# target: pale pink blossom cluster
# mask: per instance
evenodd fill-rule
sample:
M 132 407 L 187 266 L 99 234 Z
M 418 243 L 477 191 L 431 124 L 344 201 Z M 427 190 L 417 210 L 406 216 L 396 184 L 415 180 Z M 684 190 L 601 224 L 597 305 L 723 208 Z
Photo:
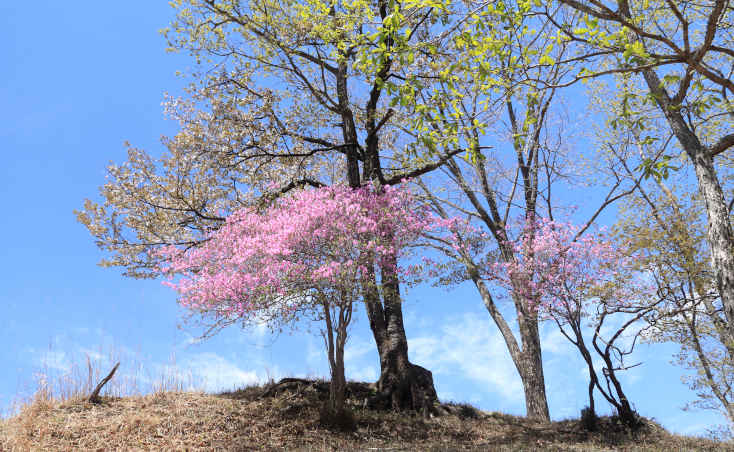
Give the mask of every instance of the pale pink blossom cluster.
M 415 267 L 395 268 L 396 263 L 422 232 L 440 226 L 441 222 L 417 206 L 411 193 L 403 187 L 384 187 L 379 191 L 371 187 L 355 189 L 344 186 L 333 186 L 316 189 L 302 190 L 280 199 L 263 212 L 244 209 L 232 213 L 221 228 L 214 232 L 202 246 L 184 251 L 173 246 L 158 251 L 168 264 L 160 270 L 171 275 L 167 284 L 179 292 L 181 304 L 190 309 L 214 312 L 229 317 L 251 315 L 263 310 L 305 309 L 317 294 L 340 298 L 358 296 L 364 274 L 373 264 L 392 265 L 400 277 L 409 277 Z
M 510 242 L 514 252 L 514 260 L 507 262 L 496 262 L 489 265 L 487 277 L 506 289 L 515 296 L 521 297 L 527 305 L 546 314 L 557 309 L 581 309 L 596 297 L 609 295 L 605 302 L 617 304 L 631 302 L 632 298 L 641 294 L 639 280 L 633 280 L 631 273 L 633 257 L 627 255 L 608 238 L 603 230 L 576 237 L 579 228 L 570 223 L 557 222 L 543 217 L 531 217 L 523 222 L 519 236 Z

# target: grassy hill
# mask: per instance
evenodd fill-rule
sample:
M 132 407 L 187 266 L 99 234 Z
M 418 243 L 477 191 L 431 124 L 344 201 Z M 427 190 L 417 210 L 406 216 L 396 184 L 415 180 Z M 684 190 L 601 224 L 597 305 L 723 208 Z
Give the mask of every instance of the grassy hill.
M 328 396 L 328 382 L 290 379 L 283 383 L 249 387 L 221 394 L 207 394 L 199 392 L 158 392 L 152 395 L 129 397 L 102 397 L 102 404 L 93 404 L 80 397 L 62 401 L 38 397 L 22 407 L 16 416 L 0 422 L 0 450 L 292 450 L 315 451 L 348 450 L 432 451 L 455 450 L 573 450 L 579 451 L 644 450 L 734 450 L 734 445 L 698 438 L 673 435 L 651 421 L 646 421 L 639 432 L 631 433 L 618 426 L 612 418 L 602 418 L 599 429 L 592 433 L 585 430 L 579 420 L 566 420 L 545 425 L 510 415 L 483 412 L 464 404 L 443 404 L 439 409 L 442 415 L 429 418 L 411 414 L 372 410 L 366 406 L 371 386 L 364 383 L 349 383 L 348 403 L 354 414 L 357 428 L 347 431 L 324 427 L 320 419 L 320 409 Z

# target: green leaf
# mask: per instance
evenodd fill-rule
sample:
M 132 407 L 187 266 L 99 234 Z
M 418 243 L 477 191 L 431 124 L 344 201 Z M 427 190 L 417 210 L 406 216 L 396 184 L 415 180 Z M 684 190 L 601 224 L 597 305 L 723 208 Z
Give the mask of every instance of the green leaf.
M 555 60 L 547 54 L 540 57 L 539 62 L 540 65 L 551 65 L 555 64 Z

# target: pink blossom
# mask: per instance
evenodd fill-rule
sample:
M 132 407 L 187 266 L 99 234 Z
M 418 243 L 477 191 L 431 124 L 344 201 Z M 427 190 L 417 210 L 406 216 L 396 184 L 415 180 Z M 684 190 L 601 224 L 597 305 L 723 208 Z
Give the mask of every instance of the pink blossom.
M 245 209 L 232 213 L 220 229 L 212 233 L 202 246 L 185 251 L 171 246 L 156 251 L 166 262 L 159 268 L 171 277 L 165 284 L 180 292 L 180 304 L 191 309 L 211 310 L 220 315 L 231 317 L 249 317 L 266 310 L 270 313 L 279 312 L 286 318 L 297 306 L 306 307 L 313 303 L 311 293 L 330 294 L 334 297 L 357 296 L 364 273 L 376 263 L 389 264 L 404 256 L 408 248 L 424 231 L 441 226 L 424 209 L 418 208 L 411 193 L 403 187 L 386 187 L 380 192 L 370 187 L 355 189 L 344 186 L 333 186 L 317 189 L 301 190 L 279 200 L 263 212 Z M 418 273 L 416 268 L 395 268 L 398 276 L 408 278 Z
M 530 218 L 519 222 L 519 232 L 516 239 L 507 241 L 514 253 L 513 260 L 489 263 L 482 276 L 495 282 L 514 296 L 519 297 L 530 307 L 548 313 L 560 307 L 580 309 L 600 294 L 599 288 L 612 283 L 615 288 L 614 298 L 622 303 L 641 293 L 639 281 L 633 281 L 629 274 L 633 257 L 625 255 L 607 236 L 604 230 L 589 233 L 576 239 L 579 228 L 573 224 L 554 221 L 547 218 Z M 623 278 L 627 278 L 624 284 L 616 284 Z

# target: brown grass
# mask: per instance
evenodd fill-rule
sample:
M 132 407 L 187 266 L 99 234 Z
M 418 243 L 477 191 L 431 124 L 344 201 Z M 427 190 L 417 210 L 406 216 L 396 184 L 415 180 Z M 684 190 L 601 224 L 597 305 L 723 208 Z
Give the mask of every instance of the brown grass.
M 88 354 L 67 356 L 68 361 L 62 370 L 58 365 L 52 365 L 45 358 L 33 374 L 32 387 L 23 394 L 18 395 L 7 410 L 9 414 L 17 414 L 21 408 L 32 404 L 45 403 L 51 404 L 69 401 L 77 401 L 88 396 L 104 376 L 108 374 L 116 362 L 120 362 L 121 366 L 112 379 L 102 388 L 102 395 L 116 398 L 163 392 L 180 392 L 203 389 L 205 383 L 195 378 L 189 373 L 181 371 L 176 364 L 175 355 L 171 355 L 169 362 L 162 370 L 152 371 L 149 365 L 138 355 L 112 348 L 105 350 L 101 348 L 96 352 L 92 352 L 93 356 Z M 49 353 L 54 353 L 54 346 L 49 346 Z
M 288 385 L 278 392 L 273 385 L 247 387 L 236 391 L 215 395 L 198 392 L 160 392 L 146 396 L 106 397 L 101 405 L 93 405 L 80 398 L 62 401 L 39 398 L 26 404 L 15 417 L 0 422 L 0 451 L 29 450 L 292 450 L 315 451 L 347 450 L 356 451 L 379 450 L 399 451 L 488 450 L 508 451 L 521 450 L 629 451 L 648 450 L 670 451 L 685 450 L 734 450 L 731 445 L 704 439 L 673 435 L 648 420 L 642 431 L 632 434 L 614 426 L 610 418 L 602 419 L 600 431 L 592 434 L 584 431 L 576 420 L 539 424 L 523 418 L 503 414 L 482 412 L 466 405 L 444 405 L 442 410 L 446 415 L 430 418 L 403 413 L 370 410 L 366 405 L 371 386 L 361 383 L 350 383 L 348 403 L 358 422 L 354 432 L 341 432 L 322 428 L 319 423 L 319 410 L 327 396 L 327 383 L 316 381 Z

